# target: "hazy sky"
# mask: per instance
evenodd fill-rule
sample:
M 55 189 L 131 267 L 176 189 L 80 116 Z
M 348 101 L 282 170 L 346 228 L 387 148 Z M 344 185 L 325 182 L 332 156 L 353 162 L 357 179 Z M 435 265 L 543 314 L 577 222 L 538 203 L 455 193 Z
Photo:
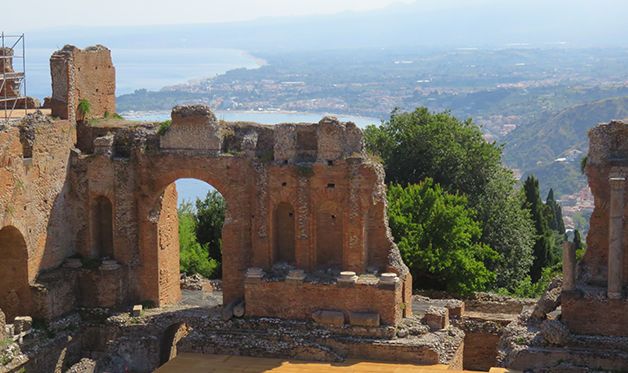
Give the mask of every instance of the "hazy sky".
M 173 0 L 20 0 L 2 0 L 3 13 L 7 14 L 14 13 L 15 17 L 3 17 L 0 30 L 15 32 L 51 27 L 85 25 L 94 26 L 176 24 L 245 20 L 268 16 L 284 16 L 334 13 L 351 10 L 357 11 L 381 8 L 394 3 L 411 3 L 417 0 Z M 435 0 L 418 0 L 419 2 L 439 3 Z

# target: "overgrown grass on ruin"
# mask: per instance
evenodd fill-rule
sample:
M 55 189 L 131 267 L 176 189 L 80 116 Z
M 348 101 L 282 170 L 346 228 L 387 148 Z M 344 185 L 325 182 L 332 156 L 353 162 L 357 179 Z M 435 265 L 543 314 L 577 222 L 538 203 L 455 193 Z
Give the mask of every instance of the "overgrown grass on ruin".
M 124 118 L 120 115 L 118 113 L 114 113 L 112 114 L 107 111 L 104 114 L 104 118 L 107 119 L 113 119 L 124 120 Z
M 0 351 L 3 350 L 12 344 L 13 344 L 13 339 L 8 337 L 6 338 L 0 339 Z
M 172 120 L 166 120 L 160 123 L 158 128 L 157 133 L 161 136 L 165 135 L 165 134 L 171 126 L 172 124 Z
M 79 100 L 78 111 L 82 120 L 85 120 L 88 114 L 90 113 L 91 109 L 91 103 L 86 99 L 81 99 Z

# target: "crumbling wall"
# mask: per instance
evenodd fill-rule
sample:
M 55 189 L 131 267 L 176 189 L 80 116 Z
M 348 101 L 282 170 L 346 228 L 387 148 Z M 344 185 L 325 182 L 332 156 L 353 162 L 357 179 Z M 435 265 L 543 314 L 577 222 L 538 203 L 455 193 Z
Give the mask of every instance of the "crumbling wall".
M 626 227 L 626 218 L 628 214 L 625 203 L 628 171 L 628 124 L 618 121 L 613 121 L 607 124 L 601 124 L 589 130 L 589 151 L 585 170 L 594 199 L 594 209 L 590 221 L 590 228 L 587 238 L 587 249 L 577 268 L 577 277 L 575 284 L 563 289 L 561 296 L 563 321 L 572 333 L 624 336 L 628 336 L 628 299 L 623 288 L 628 284 L 628 231 Z M 566 273 L 570 275 L 575 272 L 575 263 L 566 262 L 563 266 L 571 266 Z M 575 282 L 570 280 L 569 285 Z
M 82 50 L 74 46 L 66 45 L 61 50 L 57 51 L 51 56 L 50 63 L 52 83 L 52 95 L 49 101 L 53 116 L 73 121 L 77 119 L 82 120 L 82 115 L 78 109 L 79 103 L 83 100 L 89 102 L 90 108 L 86 118 L 101 118 L 107 114 L 115 114 L 115 69 L 112 62 L 110 50 L 103 46 L 98 45 Z
M 114 225 L 114 237 L 125 242 L 123 247 L 115 246 L 114 251 L 138 252 L 121 262 L 129 266 L 129 287 L 132 300 L 153 300 L 157 304 L 172 303 L 178 299 L 178 241 L 176 229 L 176 193 L 168 188 L 179 178 L 196 178 L 214 186 L 225 198 L 227 208 L 223 232 L 223 276 L 224 302 L 228 305 L 245 298 L 245 272 L 254 266 L 269 271 L 287 258 L 278 254 L 277 243 L 295 250 L 288 257 L 294 268 L 306 272 L 329 271 L 334 282 L 340 271 L 353 271 L 359 274 L 393 272 L 401 278 L 392 291 L 384 292 L 376 310 L 387 323 L 394 324 L 404 315 L 411 314 L 411 307 L 400 305 L 409 300 L 409 274 L 392 239 L 386 222 L 384 177 L 382 167 L 369 161 L 365 156 L 361 131 L 352 123 L 342 123 L 331 117 L 314 124 L 281 124 L 274 126 L 218 121 L 205 105 L 174 108 L 170 128 L 158 132 L 156 127 L 139 126 L 112 131 L 111 140 L 104 141 L 106 135 L 92 139 L 93 143 L 110 144 L 111 152 L 99 145 L 94 147 L 94 154 L 84 158 L 76 168 L 85 167 L 90 190 L 100 189 L 113 202 L 115 214 L 122 219 Z M 280 297 L 271 312 L 258 295 L 250 295 L 250 313 L 271 313 L 275 316 L 295 317 L 288 309 L 291 297 Z M 324 290 L 315 290 L 303 300 L 309 311 L 297 313 L 299 318 L 309 317 L 311 309 L 324 307 L 329 296 Z M 292 246 L 279 237 L 277 224 L 290 224 Z M 291 206 L 283 212 L 293 215 L 283 220 L 275 218 L 279 206 Z M 336 223 L 319 228 L 321 213 Z M 340 288 L 339 294 L 354 294 L 356 289 Z M 346 311 L 358 308 L 341 305 Z M 133 231 L 123 231 L 128 227 L 138 227 Z
M 594 209 L 590 221 L 590 228 L 587 238 L 587 250 L 580 266 L 580 280 L 598 285 L 605 286 L 607 281 L 609 234 L 610 185 L 609 180 L 612 176 L 628 176 L 628 137 L 628 125 L 622 122 L 613 121 L 608 124 L 598 125 L 589 131 L 589 150 L 586 168 L 585 170 L 594 199 Z M 624 285 L 628 284 L 628 255 L 624 255 L 623 268 L 624 275 L 623 280 Z M 623 245 L 624 252 L 628 252 L 628 232 L 624 224 Z
M 0 206 L 0 229 L 10 227 L 20 234 L 25 244 L 22 254 L 25 260 L 17 269 L 25 274 L 27 284 L 32 284 L 41 271 L 59 266 L 65 258 L 73 254 L 75 249 L 75 236 L 74 225 L 77 220 L 73 206 L 73 197 L 69 179 L 71 149 L 75 141 L 75 132 L 71 123 L 63 121 L 53 122 L 43 116 L 37 114 L 28 116 L 19 124 L 0 127 Z M 29 148 L 31 158 L 25 158 L 25 148 L 22 142 L 24 131 L 33 134 L 29 139 L 33 146 Z M 21 310 L 20 314 L 30 310 L 30 300 L 27 300 L 28 310 Z

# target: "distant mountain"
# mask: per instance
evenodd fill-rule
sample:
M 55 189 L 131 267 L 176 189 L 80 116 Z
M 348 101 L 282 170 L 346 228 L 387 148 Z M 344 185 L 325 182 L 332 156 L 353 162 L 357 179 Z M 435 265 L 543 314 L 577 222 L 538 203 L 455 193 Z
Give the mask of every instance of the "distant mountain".
M 579 163 L 581 158 L 585 156 L 588 149 L 588 130 L 599 123 L 607 122 L 613 119 L 621 119 L 628 118 L 628 96 L 600 100 L 571 107 L 552 115 L 547 115 L 527 125 L 519 127 L 504 138 L 505 145 L 504 156 L 507 165 L 522 170 L 525 175 L 532 173 L 536 174 L 544 183 L 546 188 L 552 187 L 561 194 L 571 194 L 586 184 L 583 177 L 579 176 Z
M 384 9 L 362 12 L 346 12 L 334 15 L 268 18 L 245 22 L 150 26 L 58 28 L 29 32 L 28 42 L 31 47 L 47 47 L 69 43 L 80 45 L 99 43 L 118 48 L 227 47 L 254 51 L 309 50 L 381 47 L 382 48 L 407 47 L 477 47 L 531 44 L 535 46 L 566 44 L 571 47 L 594 46 L 625 46 L 628 42 L 628 29 L 625 25 L 628 3 L 623 0 L 532 0 L 522 1 L 484 0 L 444 1 L 445 6 L 425 6 L 424 0 L 409 4 L 397 4 Z

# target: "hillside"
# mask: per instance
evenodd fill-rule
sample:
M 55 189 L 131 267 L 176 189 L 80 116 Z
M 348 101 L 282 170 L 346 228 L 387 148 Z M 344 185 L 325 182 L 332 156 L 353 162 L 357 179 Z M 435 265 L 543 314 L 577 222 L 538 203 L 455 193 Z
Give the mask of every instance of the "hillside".
M 521 170 L 524 175 L 535 173 L 544 183 L 545 188 L 553 187 L 561 194 L 572 194 L 587 183 L 578 173 L 580 159 L 587 153 L 588 140 L 587 133 L 590 128 L 599 123 L 617 119 L 628 118 L 628 96 L 622 96 L 574 106 L 561 111 L 553 115 L 547 115 L 525 126 L 521 126 L 505 137 L 504 141 L 505 145 L 504 156 L 506 163 L 510 166 Z

